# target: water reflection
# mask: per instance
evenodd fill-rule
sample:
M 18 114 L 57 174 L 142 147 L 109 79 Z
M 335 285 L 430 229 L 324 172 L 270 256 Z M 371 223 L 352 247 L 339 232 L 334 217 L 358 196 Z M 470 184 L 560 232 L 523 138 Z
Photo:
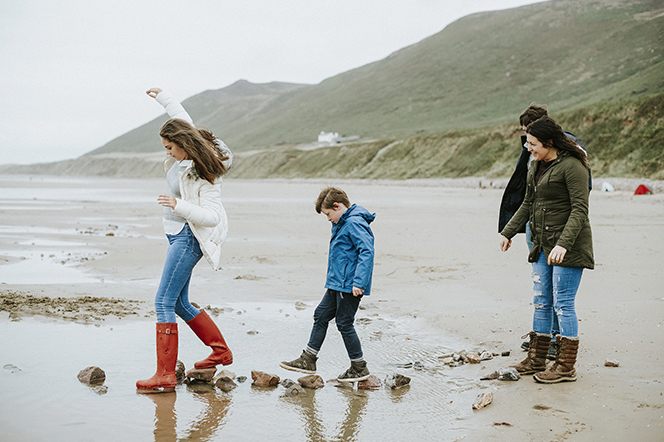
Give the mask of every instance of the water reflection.
M 354 390 L 351 386 L 345 387 L 337 387 L 340 394 L 345 397 L 347 403 L 343 419 L 335 428 L 335 436 L 328 438 L 326 428 L 324 423 L 320 416 L 319 409 L 316 399 L 316 392 L 307 390 L 304 394 L 291 397 L 282 397 L 281 400 L 289 403 L 300 413 L 304 428 L 307 441 L 313 442 L 330 441 L 339 441 L 350 442 L 358 440 L 357 433 L 360 428 L 360 424 L 365 413 L 365 408 L 368 402 L 368 394 Z
M 155 428 L 153 433 L 155 442 L 173 442 L 177 441 L 176 429 L 177 417 L 175 410 L 175 405 L 177 394 L 175 391 L 170 393 L 148 394 L 140 394 L 154 401 L 155 407 Z
M 187 386 L 187 391 L 192 394 L 196 402 L 202 404 L 203 408 L 196 418 L 188 425 L 180 440 L 210 441 L 214 440 L 218 433 L 223 427 L 231 402 L 230 398 L 220 393 L 211 384 L 193 383 Z M 177 392 L 149 394 L 138 393 L 142 396 L 149 398 L 155 404 L 154 437 L 154 442 L 174 442 L 178 441 L 177 432 L 177 413 L 175 407 Z

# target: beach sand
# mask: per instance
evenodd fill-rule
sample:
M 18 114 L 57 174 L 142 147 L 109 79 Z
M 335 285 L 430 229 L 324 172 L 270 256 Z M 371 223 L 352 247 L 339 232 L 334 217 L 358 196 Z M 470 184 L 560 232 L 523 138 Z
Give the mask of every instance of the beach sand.
M 314 306 L 323 294 L 330 224 L 314 211 L 314 199 L 326 183 L 345 188 L 351 200 L 378 214 L 372 226 L 377 241 L 373 293 L 362 302 L 380 303 L 380 308 L 391 315 L 424 318 L 432 329 L 463 344 L 467 350 L 485 348 L 495 352 L 510 351 L 512 356 L 478 365 L 444 369 L 477 377 L 525 358 L 519 346 L 532 324 L 532 282 L 524 236 L 517 236 L 510 251 L 500 253 L 497 217 L 502 190 L 402 182 L 277 180 L 228 180 L 223 183 L 224 202 L 231 228 L 223 252 L 223 270 L 215 273 L 202 261 L 195 270 L 190 291 L 191 300 L 203 306 L 235 301 L 302 301 Z M 580 340 L 576 382 L 542 386 L 527 375 L 517 382 L 486 381 L 494 395 L 493 404 L 472 414 L 466 440 L 563 440 L 582 441 L 617 440 L 662 441 L 664 432 L 664 295 L 664 195 L 635 196 L 628 192 L 592 192 L 590 206 L 596 262 L 595 271 L 585 271 L 577 298 Z M 55 297 L 89 296 L 143 301 L 135 317 L 152 321 L 152 302 L 166 251 L 156 196 L 163 191 L 163 180 L 78 179 L 4 176 L 0 180 L 3 206 L 0 210 L 0 293 Z M 469 408 L 480 391 L 467 391 L 455 405 Z M 68 315 L 69 320 L 93 320 L 104 312 L 87 316 Z M 27 315 L 32 310 L 18 306 L 11 315 Z M 604 367 L 605 359 L 618 359 L 620 367 Z M 29 201 L 20 197 L 29 191 L 39 195 Z M 86 192 L 76 193 L 83 182 Z M 126 302 L 117 311 L 126 312 Z

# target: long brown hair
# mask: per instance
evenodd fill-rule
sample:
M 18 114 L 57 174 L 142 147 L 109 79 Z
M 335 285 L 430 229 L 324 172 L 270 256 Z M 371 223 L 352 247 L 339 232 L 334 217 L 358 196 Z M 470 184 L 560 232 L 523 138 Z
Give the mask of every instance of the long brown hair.
M 229 157 L 223 154 L 217 145 L 213 133 L 206 129 L 194 127 L 186 121 L 181 119 L 169 119 L 161 128 L 159 133 L 161 137 L 175 144 L 186 152 L 189 157 L 193 160 L 195 170 L 199 177 L 213 184 L 218 177 L 226 173 L 227 169 L 224 163 Z
M 526 129 L 526 133 L 535 137 L 546 147 L 552 147 L 561 151 L 565 151 L 578 159 L 587 168 L 589 168 L 587 153 L 565 134 L 562 129 L 554 120 L 547 116 L 544 116 L 529 124 Z

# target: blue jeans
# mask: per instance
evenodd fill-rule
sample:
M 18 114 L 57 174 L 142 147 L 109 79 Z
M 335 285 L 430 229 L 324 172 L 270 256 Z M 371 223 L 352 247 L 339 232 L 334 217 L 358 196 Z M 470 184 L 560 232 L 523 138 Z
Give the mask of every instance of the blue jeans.
M 534 244 L 532 241 L 532 235 L 530 227 L 530 222 L 527 222 L 526 225 L 525 230 L 526 242 L 528 247 L 528 251 L 532 250 Z M 555 340 L 555 335 L 560 334 L 560 327 L 558 323 L 558 319 L 557 315 L 553 315 L 553 323 L 551 333 L 554 337 L 553 339 Z
M 155 301 L 155 307 L 157 314 L 157 322 L 164 323 L 176 323 L 176 314 L 185 321 L 189 321 L 201 312 L 188 301 L 188 289 L 193 269 L 203 255 L 198 242 L 187 223 L 177 235 L 166 235 L 169 242 L 166 259 Z
M 329 322 L 334 318 L 338 329 L 341 334 L 348 354 L 351 360 L 361 359 L 363 355 L 360 341 L 354 327 L 354 321 L 361 297 L 356 297 L 349 293 L 344 293 L 328 289 L 314 312 L 314 322 L 309 341 L 308 346 L 319 352 L 325 338 Z
M 578 337 L 578 321 L 575 309 L 575 298 L 581 279 L 583 268 L 579 267 L 572 268 L 553 265 L 547 265 L 545 253 L 541 252 L 538 261 L 533 266 L 534 297 L 533 302 L 534 307 L 533 330 L 539 333 L 552 334 L 553 320 L 557 316 L 560 335 L 567 337 Z

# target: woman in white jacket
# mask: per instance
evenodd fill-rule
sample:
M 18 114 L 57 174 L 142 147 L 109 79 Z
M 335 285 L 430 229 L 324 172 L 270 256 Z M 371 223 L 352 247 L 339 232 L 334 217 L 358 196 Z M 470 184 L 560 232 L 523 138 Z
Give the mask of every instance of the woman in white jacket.
M 218 327 L 204 310 L 199 311 L 188 301 L 188 288 L 193 268 L 203 256 L 216 271 L 219 267 L 221 246 L 227 234 L 227 219 L 221 200 L 221 177 L 232 166 L 232 154 L 225 144 L 206 129 L 195 127 L 190 117 L 177 100 L 159 88 L 152 88 L 146 92 L 163 106 L 171 118 L 160 128 L 160 135 L 167 154 L 164 164 L 167 175 L 168 193 L 158 196 L 158 203 L 164 207 L 163 225 L 169 244 L 165 264 L 155 300 L 157 316 L 156 333 L 157 371 L 151 379 L 137 381 L 136 386 L 140 390 L 159 391 L 172 391 L 176 385 L 175 367 L 178 353 L 178 335 L 176 315 L 185 321 L 204 344 L 212 348 L 212 354 L 205 359 L 194 364 L 195 368 L 210 368 L 219 364 L 228 365 L 232 363 L 233 357 Z

